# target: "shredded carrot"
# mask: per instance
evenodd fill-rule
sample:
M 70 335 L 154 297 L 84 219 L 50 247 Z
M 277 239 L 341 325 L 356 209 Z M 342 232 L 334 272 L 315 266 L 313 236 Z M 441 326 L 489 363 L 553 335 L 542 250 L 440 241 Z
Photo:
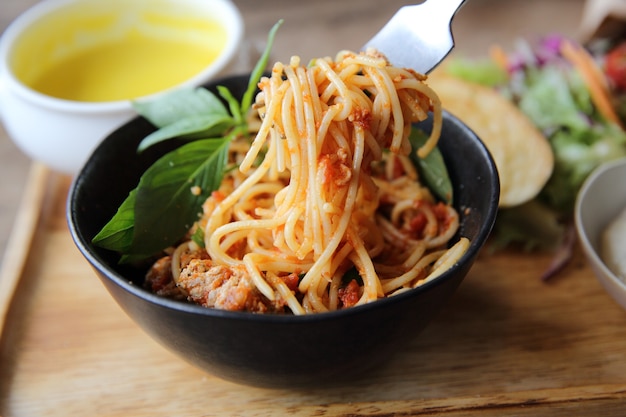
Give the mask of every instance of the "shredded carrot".
M 489 49 L 489 54 L 492 60 L 501 68 L 506 71 L 508 70 L 508 59 L 506 54 L 502 48 L 498 45 L 492 45 Z
M 611 102 L 607 81 L 593 59 L 585 49 L 566 41 L 561 45 L 561 55 L 565 58 L 577 69 L 588 87 L 593 102 L 603 116 L 605 118 L 623 128 L 619 119 Z

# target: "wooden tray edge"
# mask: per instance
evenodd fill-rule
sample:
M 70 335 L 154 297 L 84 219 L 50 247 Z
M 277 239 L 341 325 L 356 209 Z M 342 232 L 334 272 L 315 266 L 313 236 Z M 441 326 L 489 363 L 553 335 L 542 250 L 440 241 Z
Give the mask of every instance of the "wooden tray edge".
M 48 180 L 51 175 L 51 170 L 39 162 L 34 162 L 30 168 L 24 191 L 7 244 L 0 271 L 0 340 L 2 340 L 9 310 L 28 259 L 31 246 L 39 225 L 43 210 L 44 203 L 48 189 Z

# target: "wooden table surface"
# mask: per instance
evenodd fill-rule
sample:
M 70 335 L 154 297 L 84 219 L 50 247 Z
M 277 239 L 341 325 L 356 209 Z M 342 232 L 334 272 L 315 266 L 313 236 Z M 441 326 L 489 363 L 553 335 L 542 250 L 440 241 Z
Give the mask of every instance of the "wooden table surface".
M 117 307 L 71 242 L 64 216 L 65 199 L 71 178 L 31 163 L 12 144 L 4 131 L 0 131 L 1 211 L 1 248 L 6 250 L 0 284 L 0 416 L 274 416 L 278 415 L 371 416 L 409 415 L 466 416 L 626 416 L 626 313 L 603 291 L 580 253 L 561 275 L 547 283 L 538 278 L 551 259 L 519 253 L 483 254 L 443 313 L 411 345 L 401 347 L 391 364 L 343 388 L 300 391 L 251 388 L 226 382 L 192 368 L 152 341 Z M 270 0 L 235 0 L 245 18 L 247 53 L 256 48 L 276 19 L 285 18 L 274 48 L 274 59 L 285 60 L 295 53 L 305 59 L 333 54 L 340 49 L 356 49 L 404 3 L 396 0 L 323 0 L 296 6 L 294 1 Z M 458 55 L 481 56 L 492 42 L 509 47 L 520 37 L 534 37 L 554 32 L 577 36 L 584 2 L 577 0 L 469 0 L 454 21 Z M 31 0 L 1 0 L 0 23 L 4 28 L 14 16 L 35 2 Z

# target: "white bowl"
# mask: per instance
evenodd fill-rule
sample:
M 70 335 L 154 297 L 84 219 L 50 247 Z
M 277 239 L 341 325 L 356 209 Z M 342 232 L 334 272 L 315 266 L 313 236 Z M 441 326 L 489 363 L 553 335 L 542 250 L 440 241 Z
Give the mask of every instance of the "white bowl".
M 601 240 L 602 234 L 608 224 L 618 216 L 626 207 L 626 157 L 603 164 L 594 170 L 585 181 L 578 194 L 575 209 L 575 220 L 577 232 L 583 249 L 597 278 L 606 290 L 622 307 L 626 310 L 626 283 L 610 270 L 601 258 Z
M 85 102 L 62 99 L 43 94 L 29 87 L 13 72 L 15 63 L 26 60 L 36 62 L 39 57 L 36 48 L 54 57 L 71 43 L 88 43 L 97 35 L 116 37 L 120 28 L 127 30 L 141 28 L 154 31 L 161 28 L 162 15 L 170 16 L 173 11 L 189 14 L 195 18 L 220 22 L 226 31 L 226 39 L 220 54 L 207 66 L 194 76 L 168 90 L 205 84 L 216 76 L 221 76 L 236 55 L 243 36 L 243 19 L 233 2 L 227 0 L 43 0 L 26 11 L 12 22 L 0 38 L 0 117 L 9 136 L 25 154 L 59 171 L 72 174 L 78 171 L 101 140 L 116 128 L 136 116 L 130 100 L 101 101 Z M 109 24 L 82 29 L 69 37 L 57 28 L 69 20 L 80 21 L 84 17 L 102 16 L 103 11 L 113 19 Z M 163 91 L 134 99 L 139 100 L 150 99 Z M 20 64 L 20 68 L 36 68 L 36 66 Z M 30 56 L 22 51 L 32 51 L 36 56 Z M 54 33 L 61 33 L 53 43 Z M 148 18 L 157 23 L 146 24 Z M 24 44 L 34 47 L 25 49 Z

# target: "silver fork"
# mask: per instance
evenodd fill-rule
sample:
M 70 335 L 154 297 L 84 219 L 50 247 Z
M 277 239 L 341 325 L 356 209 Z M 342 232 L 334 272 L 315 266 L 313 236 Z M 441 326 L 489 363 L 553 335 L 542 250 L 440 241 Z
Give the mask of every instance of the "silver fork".
M 454 40 L 451 29 L 452 18 L 466 0 L 427 0 L 420 4 L 401 7 L 383 28 L 370 40 L 363 46 L 364 50 L 370 47 L 374 48 L 386 55 L 390 62 L 395 66 L 410 68 L 420 73 L 426 74 L 436 67 L 450 52 L 454 46 Z

